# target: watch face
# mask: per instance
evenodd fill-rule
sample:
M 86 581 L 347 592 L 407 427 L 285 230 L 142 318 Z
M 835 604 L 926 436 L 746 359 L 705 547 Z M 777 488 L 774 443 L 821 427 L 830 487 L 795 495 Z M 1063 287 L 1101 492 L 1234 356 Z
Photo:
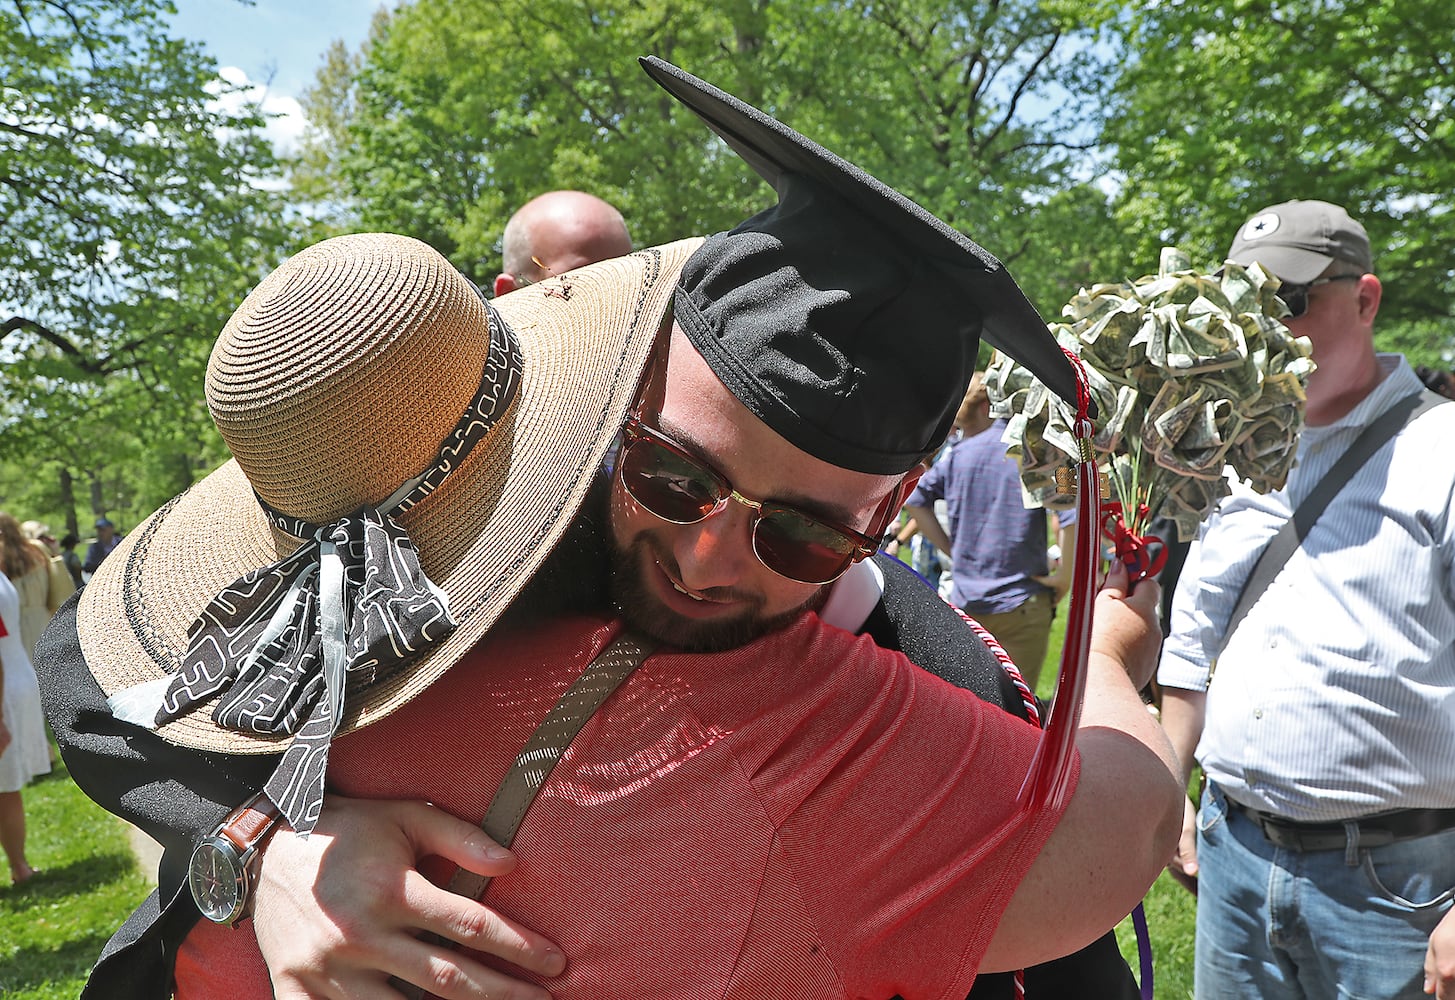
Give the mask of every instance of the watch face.
M 199 843 L 192 855 L 188 878 L 191 895 L 203 916 L 215 922 L 229 923 L 242 908 L 245 878 L 237 851 L 230 842 L 216 838 L 208 838 Z

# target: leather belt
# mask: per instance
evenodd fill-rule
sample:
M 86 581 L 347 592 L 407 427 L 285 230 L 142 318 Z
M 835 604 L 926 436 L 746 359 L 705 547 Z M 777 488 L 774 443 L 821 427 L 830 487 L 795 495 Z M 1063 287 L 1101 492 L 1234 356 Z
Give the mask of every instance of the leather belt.
M 1344 850 L 1350 840 L 1346 822 L 1303 822 L 1286 819 L 1245 806 L 1225 797 L 1228 806 L 1244 815 L 1258 826 L 1267 840 L 1278 847 L 1300 851 Z M 1419 838 L 1455 828 L 1455 809 L 1407 809 L 1364 817 L 1349 821 L 1358 831 L 1358 847 L 1369 848 Z

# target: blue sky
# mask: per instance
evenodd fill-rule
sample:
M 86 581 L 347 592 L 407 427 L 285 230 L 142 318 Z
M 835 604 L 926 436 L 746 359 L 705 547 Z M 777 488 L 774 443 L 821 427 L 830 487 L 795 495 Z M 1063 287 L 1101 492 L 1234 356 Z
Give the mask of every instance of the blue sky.
M 337 38 L 355 50 L 366 37 L 372 15 L 380 6 L 393 6 L 389 0 L 257 0 L 251 6 L 237 0 L 174 0 L 179 11 L 173 20 L 173 35 L 200 42 L 218 62 L 222 75 L 231 83 L 261 86 L 247 94 L 248 99 L 263 101 L 264 109 L 282 116 L 269 130 L 276 142 L 286 146 L 303 128 L 296 97 L 312 82 L 327 47 Z

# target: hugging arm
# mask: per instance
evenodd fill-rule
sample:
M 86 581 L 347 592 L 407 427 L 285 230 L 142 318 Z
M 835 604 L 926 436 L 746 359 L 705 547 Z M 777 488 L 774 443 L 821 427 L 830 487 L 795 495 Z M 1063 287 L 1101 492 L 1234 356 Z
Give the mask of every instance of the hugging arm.
M 1085 703 L 1076 740 L 1081 759 L 1080 778 L 1067 810 L 1010 903 L 987 953 L 984 969 L 1011 969 L 1042 962 L 1088 943 L 1123 918 L 1144 895 L 1172 854 L 1181 828 L 1183 797 L 1176 753 L 1138 695 L 1154 670 L 1160 636 L 1156 615 L 1160 592 L 1154 581 L 1143 581 L 1129 594 L 1125 568 L 1116 562 L 1096 600 Z M 1079 901 L 1075 907 L 1065 905 L 1067 898 Z
M 443 960 L 414 937 L 419 931 L 432 930 L 546 975 L 561 972 L 563 957 L 538 935 L 503 920 L 483 906 L 429 885 L 414 867 L 423 856 L 436 853 L 484 875 L 504 875 L 514 863 L 510 854 L 492 846 L 480 829 L 421 803 L 365 803 L 334 799 L 323 814 L 318 833 L 306 840 L 280 830 L 265 853 L 254 912 L 260 943 L 278 951 L 281 972 L 273 971 L 279 998 L 379 995 L 390 972 L 400 972 L 419 983 L 435 983 L 443 1000 L 481 996 L 486 985 L 494 996 L 539 997 L 545 993 L 454 955 Z M 216 754 L 170 745 L 154 733 L 111 717 L 104 694 L 84 664 L 76 632 L 77 596 L 65 603 L 38 644 L 35 661 L 46 710 L 72 778 L 96 803 L 136 825 L 164 847 L 157 889 L 108 941 L 81 997 L 134 1000 L 169 997 L 175 950 L 200 917 L 186 886 L 186 867 L 196 840 L 212 832 L 234 806 L 251 798 L 275 768 L 277 756 Z M 334 977 L 345 986 L 342 993 L 329 983 Z

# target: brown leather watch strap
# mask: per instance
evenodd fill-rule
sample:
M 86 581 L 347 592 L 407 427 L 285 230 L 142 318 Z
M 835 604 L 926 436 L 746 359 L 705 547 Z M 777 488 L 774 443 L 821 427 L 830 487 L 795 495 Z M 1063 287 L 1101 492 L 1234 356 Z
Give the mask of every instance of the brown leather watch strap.
M 260 793 L 252 799 L 235 808 L 224 820 L 218 831 L 218 835 L 225 837 L 233 843 L 241 853 L 245 853 L 266 837 L 276 823 L 279 816 L 278 809 L 265 794 Z

